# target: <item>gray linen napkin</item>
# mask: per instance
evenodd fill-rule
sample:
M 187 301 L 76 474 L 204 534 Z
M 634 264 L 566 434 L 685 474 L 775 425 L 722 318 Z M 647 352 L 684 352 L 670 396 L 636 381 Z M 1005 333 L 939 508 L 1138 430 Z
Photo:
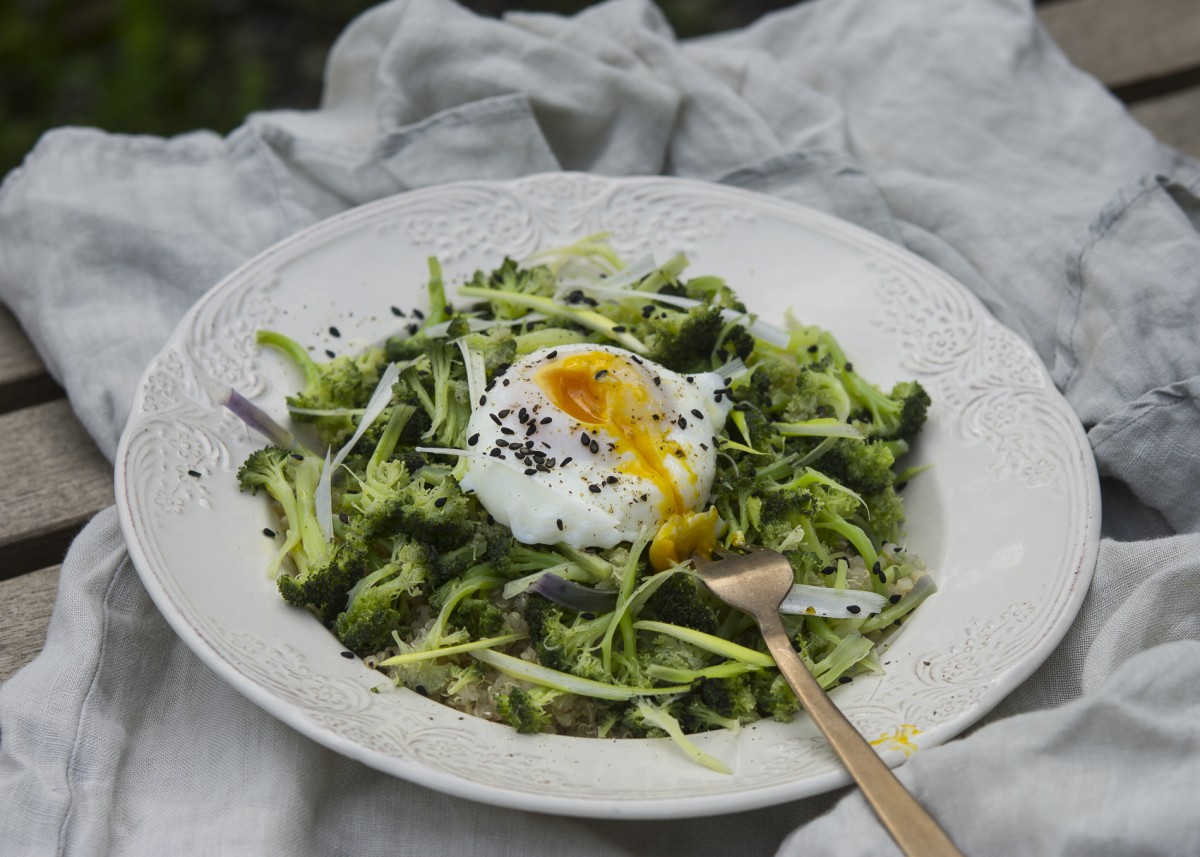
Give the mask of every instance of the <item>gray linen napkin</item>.
M 485 21 L 444 0 L 395 0 L 352 23 L 331 54 L 321 110 L 257 114 L 227 138 L 201 132 L 163 141 L 68 128 L 49 134 L 0 190 L 0 297 L 14 310 L 102 450 L 114 453 L 139 375 L 192 301 L 240 262 L 303 226 L 367 200 L 456 178 L 505 178 L 560 168 L 615 174 L 676 174 L 737 184 L 823 209 L 906 245 L 957 277 L 1034 346 L 1085 423 L 1104 478 L 1104 535 L 1096 578 L 1077 622 L 1047 663 L 967 737 L 917 754 L 899 772 L 967 853 L 1200 854 L 1200 818 L 1191 806 L 1200 782 L 1200 588 L 1195 586 L 1200 519 L 1189 490 L 1200 482 L 1200 458 L 1188 442 L 1200 433 L 1200 358 L 1194 332 L 1200 319 L 1200 170 L 1143 131 L 1096 82 L 1068 66 L 1022 1 L 819 0 L 775 15 L 743 31 L 681 44 L 646 0 L 611 1 L 573 18 L 523 14 Z M 470 804 L 375 772 L 302 738 L 222 684 L 170 631 L 139 584 L 111 509 L 91 523 L 69 552 L 44 653 L 0 688 L 0 854 L 93 854 L 886 854 L 891 846 L 856 793 L 846 791 L 756 812 L 678 822 L 610 822 L 557 818 Z

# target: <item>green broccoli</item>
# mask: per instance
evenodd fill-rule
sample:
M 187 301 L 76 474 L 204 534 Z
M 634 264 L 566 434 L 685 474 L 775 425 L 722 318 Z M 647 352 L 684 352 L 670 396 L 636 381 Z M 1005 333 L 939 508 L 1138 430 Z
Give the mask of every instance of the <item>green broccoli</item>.
M 749 679 L 745 674 L 724 678 L 708 678 L 700 680 L 699 695 L 704 704 L 719 715 L 745 723 L 758 719 L 757 698 Z
M 647 601 L 644 608 L 644 614 L 663 622 L 689 628 L 715 635 L 718 625 L 717 612 L 705 598 L 700 586 L 690 574 L 673 574 L 664 581 Z
M 265 447 L 251 453 L 239 469 L 237 477 L 241 490 L 255 493 L 262 488 L 279 504 L 287 521 L 288 535 L 272 563 L 272 572 L 277 571 L 284 556 L 290 555 L 300 577 L 306 576 L 310 567 L 321 567 L 328 561 L 330 546 L 317 520 L 314 497 L 324 463 L 314 456 L 276 447 Z
M 612 680 L 596 652 L 608 627 L 608 616 L 587 619 L 577 616 L 569 625 L 566 620 L 564 610 L 541 596 L 531 594 L 527 600 L 524 613 L 535 652 L 541 664 L 552 669 L 599 681 Z
M 277 580 L 278 589 L 286 602 L 293 605 L 313 609 L 328 625 L 345 608 L 349 591 L 368 573 L 369 559 L 366 549 L 359 544 L 343 543 L 335 548 L 333 555 L 325 565 L 317 568 L 310 567 L 305 576 L 281 575 Z
M 523 734 L 531 734 L 548 731 L 552 723 L 552 717 L 546 709 L 553 700 L 562 695 L 563 692 L 543 687 L 535 687 L 528 689 L 515 687 L 497 696 L 497 709 L 504 721 Z
M 895 461 L 892 444 L 875 440 L 866 442 L 850 439 L 839 439 L 814 463 L 823 473 L 861 495 L 878 493 L 893 487 L 895 476 L 893 469 Z
M 335 618 L 334 631 L 348 649 L 362 656 L 378 652 L 390 644 L 393 631 L 399 631 L 407 614 L 402 597 L 417 595 L 428 581 L 432 556 L 429 548 L 420 542 L 400 540 L 388 562 L 364 577 L 349 591 L 347 607 Z
M 635 332 L 648 345 L 648 358 L 671 370 L 682 373 L 711 371 L 719 337 L 725 325 L 720 309 L 714 306 L 701 304 L 684 311 L 660 308 L 639 324 Z
M 275 331 L 259 330 L 255 341 L 284 353 L 304 373 L 305 385 L 302 391 L 286 399 L 289 409 L 296 422 L 313 424 L 317 437 L 325 444 L 337 449 L 355 432 L 355 411 L 365 407 L 376 387 L 387 358 L 382 349 L 370 348 L 354 356 L 338 356 L 325 363 L 314 361 L 305 348 L 288 336 Z
M 455 626 L 467 630 L 473 639 L 482 639 L 499 634 L 506 624 L 504 613 L 484 595 L 464 599 L 458 604 L 451 615 L 451 621 Z
M 774 671 L 764 671 L 748 674 L 748 683 L 755 696 L 757 710 L 764 717 L 770 717 L 780 722 L 790 722 L 800 710 L 800 705 L 793 692 L 783 676 Z

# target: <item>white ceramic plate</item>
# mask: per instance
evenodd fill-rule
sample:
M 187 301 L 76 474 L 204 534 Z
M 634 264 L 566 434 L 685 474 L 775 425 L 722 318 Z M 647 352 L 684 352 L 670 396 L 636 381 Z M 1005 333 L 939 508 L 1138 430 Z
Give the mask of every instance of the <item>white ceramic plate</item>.
M 872 234 L 813 210 L 744 191 L 691 181 L 552 174 L 505 183 L 470 182 L 412 192 L 349 211 L 290 238 L 240 268 L 199 301 L 145 373 L 117 460 L 117 504 L 134 563 L 150 593 L 173 627 L 211 668 L 263 708 L 314 740 L 376 768 L 447 793 L 494 804 L 579 816 L 661 818 L 732 812 L 814 795 L 848 780 L 810 721 L 761 724 L 699 736 L 698 743 L 732 767 L 732 775 L 717 774 L 688 761 L 669 740 L 612 740 L 527 736 L 432 703 L 341 656 L 341 645 L 308 614 L 285 606 L 263 571 L 274 546 L 261 530 L 272 523 L 263 498 L 240 494 L 233 474 L 246 455 L 262 442 L 209 398 L 203 377 L 224 381 L 284 421 L 284 396 L 300 385 L 294 369 L 253 345 L 256 328 L 276 328 L 322 351 L 345 352 L 389 335 L 404 323 L 390 309 L 423 306 L 427 256 L 438 255 L 449 280 L 605 229 L 625 256 L 689 254 L 690 272 L 723 275 L 763 319 L 781 321 L 786 309 L 835 333 L 861 373 L 883 385 L 914 376 L 929 388 L 934 404 L 914 457 L 936 464 L 907 489 L 909 546 L 926 559 L 941 589 L 899 633 L 884 657 L 886 676 L 857 680 L 834 691 L 836 702 L 891 763 L 951 738 L 987 712 L 1046 658 L 1078 610 L 1093 569 L 1098 540 L 1098 480 L 1082 429 L 1026 344 L 996 322 L 964 288 L 929 264 Z

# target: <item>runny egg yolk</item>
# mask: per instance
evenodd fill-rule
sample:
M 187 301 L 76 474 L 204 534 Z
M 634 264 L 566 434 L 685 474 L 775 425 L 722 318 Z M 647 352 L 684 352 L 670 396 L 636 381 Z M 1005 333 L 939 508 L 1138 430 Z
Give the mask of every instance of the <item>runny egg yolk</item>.
M 664 518 L 686 509 L 686 504 L 675 478 L 666 465 L 667 456 L 673 456 L 694 483 L 696 477 L 684 460 L 682 448 L 657 425 L 663 421 L 654 400 L 637 373 L 624 358 L 610 352 L 594 351 L 564 357 L 541 368 L 534 376 L 535 381 L 555 406 L 573 418 L 596 429 L 603 429 L 616 440 L 616 453 L 632 452 L 632 459 L 623 461 L 618 470 L 651 481 L 660 489 L 664 498 L 662 513 Z
M 672 457 L 693 484 L 697 477 L 687 464 L 681 446 L 667 435 L 655 397 L 646 387 L 640 374 L 621 356 L 607 351 L 593 351 L 563 357 L 540 368 L 533 378 L 553 405 L 574 419 L 596 430 L 602 430 L 615 439 L 615 452 L 633 454 L 623 459 L 618 471 L 651 481 L 662 492 L 661 525 L 651 545 L 649 557 L 654 570 L 663 570 L 685 560 L 694 553 L 708 555 L 716 544 L 718 520 L 715 508 L 703 513 L 693 512 L 685 501 L 676 477 L 667 466 L 668 457 Z

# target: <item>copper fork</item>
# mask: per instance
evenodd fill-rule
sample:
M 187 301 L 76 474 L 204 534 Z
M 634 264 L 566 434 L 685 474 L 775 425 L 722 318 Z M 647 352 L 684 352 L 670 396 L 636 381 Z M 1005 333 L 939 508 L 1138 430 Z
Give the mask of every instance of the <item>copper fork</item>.
M 744 554 L 715 549 L 710 560 L 693 554 L 692 563 L 703 583 L 721 600 L 755 619 L 776 665 L 801 704 L 850 773 L 889 834 L 904 853 L 913 857 L 962 856 L 947 835 L 904 786 L 823 690 L 794 649 L 782 624 L 778 607 L 793 585 L 793 570 L 784 555 L 758 546 L 746 545 Z

